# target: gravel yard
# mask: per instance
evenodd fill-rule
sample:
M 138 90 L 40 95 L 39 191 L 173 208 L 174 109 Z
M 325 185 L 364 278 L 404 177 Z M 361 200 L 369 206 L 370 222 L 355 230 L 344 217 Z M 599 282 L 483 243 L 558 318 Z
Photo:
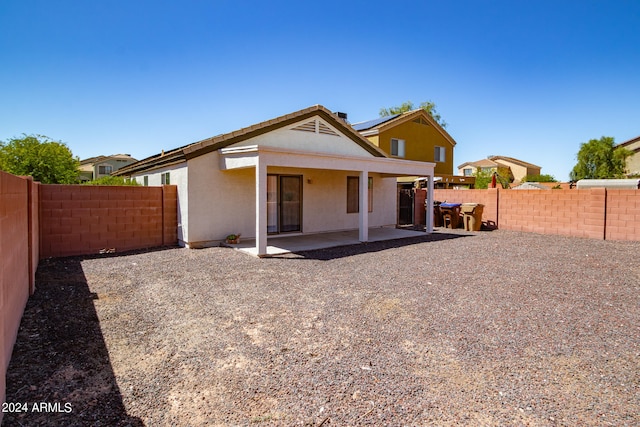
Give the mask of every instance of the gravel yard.
M 194 250 L 176 248 L 125 255 L 45 260 L 40 264 L 36 294 L 29 300 L 7 376 L 7 402 L 28 403 L 28 411 L 5 413 L 3 425 L 184 426 L 384 426 L 513 425 L 548 426 L 602 425 L 640 426 L 640 242 L 613 242 L 502 231 L 446 234 L 442 231 L 430 236 L 315 251 L 261 260 L 225 247 Z M 33 403 L 60 404 L 55 410 L 33 411 Z

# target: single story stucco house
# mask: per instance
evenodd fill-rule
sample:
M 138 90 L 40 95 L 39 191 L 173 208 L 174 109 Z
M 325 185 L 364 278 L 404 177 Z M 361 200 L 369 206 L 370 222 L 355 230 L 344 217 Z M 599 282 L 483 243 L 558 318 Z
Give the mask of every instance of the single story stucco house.
M 286 233 L 290 235 L 359 229 L 359 241 L 367 242 L 369 227 L 395 226 L 397 215 L 397 199 L 396 178 L 403 176 L 429 176 L 427 224 L 431 224 L 434 163 L 404 160 L 391 158 L 352 128 L 346 121 L 323 106 L 317 105 L 229 133 L 217 136 L 147 158 L 118 170 L 114 175 L 130 177 L 145 185 L 175 184 L 178 188 L 178 236 L 180 244 L 189 247 L 203 247 L 217 244 L 230 234 L 241 234 L 244 238 L 255 239 L 257 255 L 266 255 L 267 239 L 271 236 Z

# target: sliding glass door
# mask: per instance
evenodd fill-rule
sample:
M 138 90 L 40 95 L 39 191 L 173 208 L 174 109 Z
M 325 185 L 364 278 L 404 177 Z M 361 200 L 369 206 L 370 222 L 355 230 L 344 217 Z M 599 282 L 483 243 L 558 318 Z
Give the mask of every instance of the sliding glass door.
M 267 175 L 267 231 L 271 234 L 301 231 L 302 191 L 302 176 L 280 175 Z

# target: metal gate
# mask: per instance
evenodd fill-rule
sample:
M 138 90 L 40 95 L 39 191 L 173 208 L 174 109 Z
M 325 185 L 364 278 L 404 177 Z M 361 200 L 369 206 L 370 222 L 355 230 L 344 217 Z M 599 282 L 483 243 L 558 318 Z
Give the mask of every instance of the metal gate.
M 413 215 L 414 211 L 414 196 L 413 189 L 409 188 L 399 188 L 398 213 L 398 225 L 410 225 L 414 223 Z

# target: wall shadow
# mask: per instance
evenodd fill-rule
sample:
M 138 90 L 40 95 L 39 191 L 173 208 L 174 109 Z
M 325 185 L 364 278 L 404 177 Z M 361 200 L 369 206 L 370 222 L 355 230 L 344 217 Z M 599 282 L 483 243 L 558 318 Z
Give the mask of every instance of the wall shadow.
M 305 260 L 330 260 L 367 253 L 377 252 L 389 249 L 429 242 L 440 241 L 475 236 L 471 234 L 458 234 L 446 233 L 434 233 L 421 236 L 381 241 L 362 243 L 328 248 L 294 252 L 286 254 L 272 256 L 272 258 L 281 258 Z
M 5 413 L 2 426 L 62 425 L 67 426 L 143 426 L 142 420 L 127 415 L 111 364 L 94 305 L 95 294 L 90 292 L 81 264 L 83 257 L 41 259 L 36 275 L 36 292 L 30 297 L 24 312 L 6 378 L 6 402 L 26 404 L 19 409 L 27 411 Z

